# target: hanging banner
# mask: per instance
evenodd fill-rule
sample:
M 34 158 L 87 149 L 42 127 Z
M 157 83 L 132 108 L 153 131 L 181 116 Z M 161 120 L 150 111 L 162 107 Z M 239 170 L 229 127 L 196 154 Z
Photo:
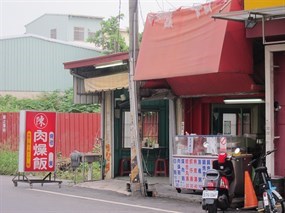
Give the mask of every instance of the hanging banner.
M 56 112 L 49 112 L 27 111 L 20 111 L 20 134 L 19 157 L 19 172 L 44 172 L 49 171 L 47 172 L 55 171 L 55 136 Z

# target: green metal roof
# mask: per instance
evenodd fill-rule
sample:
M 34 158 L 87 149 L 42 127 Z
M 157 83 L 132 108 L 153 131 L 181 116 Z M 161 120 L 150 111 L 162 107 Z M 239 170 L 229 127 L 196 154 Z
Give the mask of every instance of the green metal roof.
M 41 92 L 45 91 L 47 92 L 57 90 L 62 91 L 73 87 L 73 79 L 69 72 L 64 69 L 64 62 L 89 58 L 102 55 L 97 48 L 84 47 L 66 42 L 62 42 L 57 40 L 45 38 L 33 35 L 21 35 L 23 36 L 0 38 L 0 45 L 0 91 L 22 91 Z

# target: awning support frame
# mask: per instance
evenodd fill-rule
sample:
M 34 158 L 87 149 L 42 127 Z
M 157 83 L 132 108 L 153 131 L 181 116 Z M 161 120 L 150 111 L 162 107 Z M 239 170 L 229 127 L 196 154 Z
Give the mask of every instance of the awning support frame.
M 213 15 L 212 18 L 217 19 L 232 21 L 244 22 L 245 24 L 245 28 L 247 26 L 246 22 L 249 20 L 252 15 L 254 15 L 254 21 L 256 22 L 261 19 L 262 25 L 262 31 L 263 43 L 264 45 L 271 44 L 278 44 L 285 43 L 285 40 L 275 41 L 270 42 L 266 41 L 265 30 L 265 22 L 269 20 L 280 19 L 285 19 L 285 12 L 283 12 L 283 11 L 285 7 L 276 7 L 274 8 L 270 8 L 253 10 L 249 11 L 246 10 L 242 11 L 236 11 L 222 14 L 220 13 Z
M 268 42 L 266 41 L 265 30 L 265 17 L 263 14 L 262 19 L 262 31 L 263 43 L 264 45 L 273 44 L 278 44 L 285 43 L 285 40 L 278 41 Z

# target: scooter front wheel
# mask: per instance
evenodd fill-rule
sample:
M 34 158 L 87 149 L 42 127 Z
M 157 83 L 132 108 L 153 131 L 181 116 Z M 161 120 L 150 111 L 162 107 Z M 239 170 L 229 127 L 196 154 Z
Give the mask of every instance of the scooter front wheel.
M 265 206 L 264 209 L 264 211 L 262 212 L 267 213 L 271 213 L 270 208 L 269 206 Z
M 280 195 L 278 197 L 277 195 L 273 193 L 274 194 L 268 194 L 268 192 L 264 192 L 263 195 L 263 201 L 264 209 L 264 213 L 284 213 L 285 206 L 284 205 L 284 201 Z M 269 196 L 272 196 L 270 200 L 269 197 Z
M 215 201 L 213 204 L 210 204 L 206 207 L 208 207 L 207 210 L 208 208 L 207 212 L 210 213 L 217 213 L 217 205 Z
M 284 213 L 285 209 L 284 200 L 279 198 L 278 197 L 277 195 L 273 193 L 273 197 L 276 202 L 275 205 L 275 210 L 273 210 L 277 213 Z

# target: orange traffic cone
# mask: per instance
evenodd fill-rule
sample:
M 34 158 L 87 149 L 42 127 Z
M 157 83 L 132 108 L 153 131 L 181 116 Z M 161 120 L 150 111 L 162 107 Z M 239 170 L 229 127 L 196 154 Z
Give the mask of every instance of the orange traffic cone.
M 244 201 L 244 209 L 248 209 L 257 208 L 258 206 L 258 202 L 254 188 L 248 171 L 245 171 L 245 181 L 244 194 L 245 192 Z

